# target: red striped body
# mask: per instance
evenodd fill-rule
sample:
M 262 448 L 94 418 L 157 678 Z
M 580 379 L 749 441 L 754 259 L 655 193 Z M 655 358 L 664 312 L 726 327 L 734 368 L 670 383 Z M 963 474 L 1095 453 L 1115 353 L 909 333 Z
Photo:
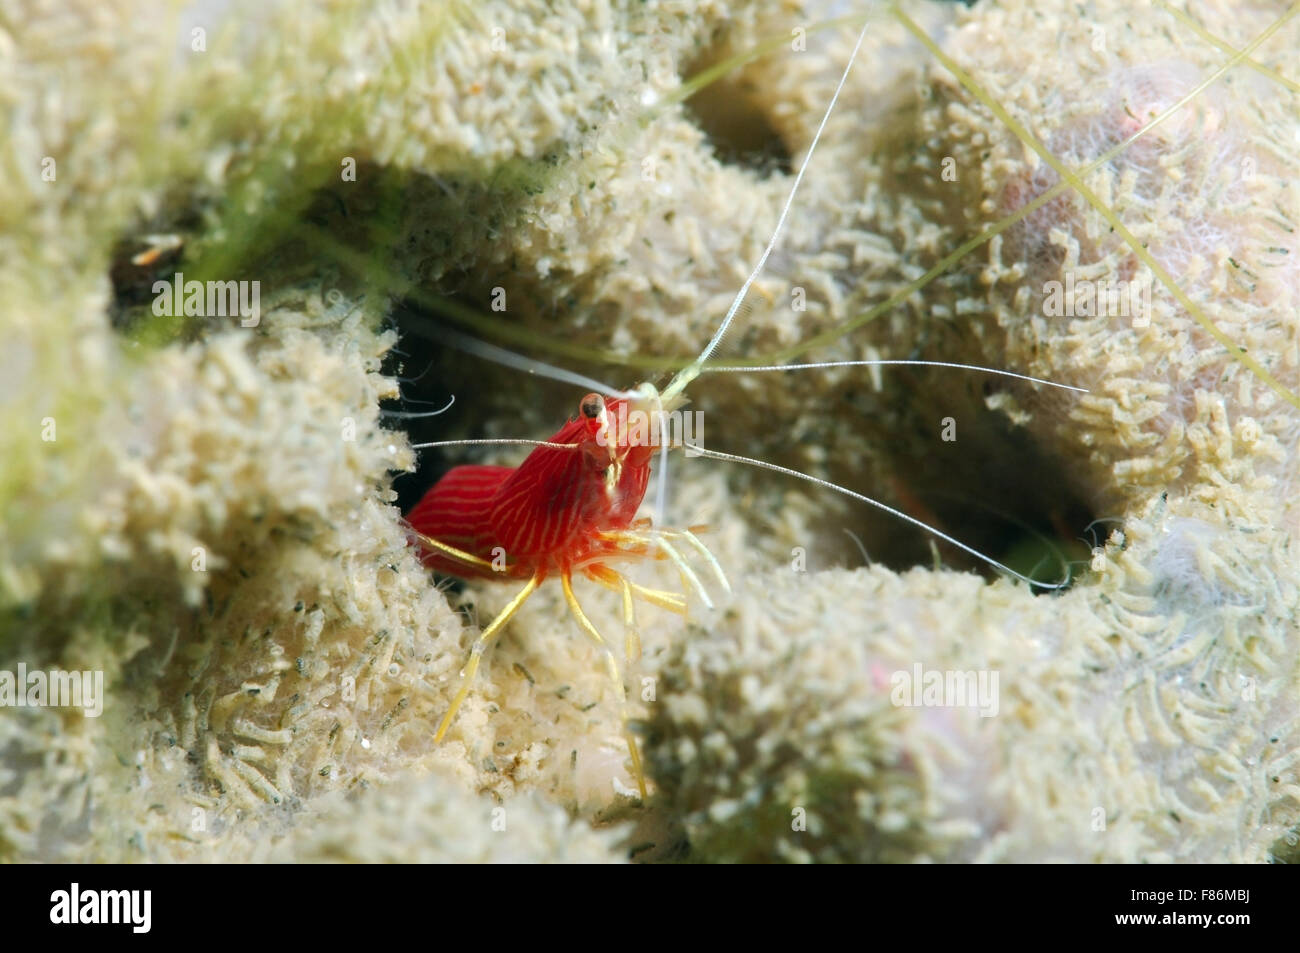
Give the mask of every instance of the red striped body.
M 613 440 L 598 441 L 599 423 L 581 416 L 565 425 L 547 442 L 577 445 L 568 449 L 536 447 L 517 468 L 472 465 L 456 467 L 443 476 L 407 515 L 408 522 L 420 533 L 505 568 L 499 573 L 465 564 L 426 546 L 423 561 L 434 570 L 463 578 L 529 578 L 579 567 L 616 550 L 613 545 L 598 538 L 600 531 L 628 528 L 646 492 L 653 446 L 617 446 Z M 603 401 L 607 415 L 616 416 L 623 400 Z M 615 464 L 616 481 L 611 483 L 606 475 Z

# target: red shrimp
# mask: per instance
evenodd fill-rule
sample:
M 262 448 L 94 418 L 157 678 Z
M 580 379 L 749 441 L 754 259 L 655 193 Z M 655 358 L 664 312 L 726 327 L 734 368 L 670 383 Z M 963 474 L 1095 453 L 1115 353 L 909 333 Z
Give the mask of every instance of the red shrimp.
M 471 686 L 483 653 L 522 604 L 549 575 L 559 575 L 567 603 L 582 628 L 605 652 L 608 670 L 622 698 L 624 732 L 641 796 L 647 793 L 636 742 L 626 728 L 626 695 L 617 661 L 609 645 L 586 616 L 572 591 L 574 571 L 622 593 L 627 631 L 626 653 L 633 660 L 640 654 L 633 603 L 635 597 L 683 614 L 687 605 L 682 595 L 637 585 L 607 564 L 614 559 L 646 557 L 653 547 L 660 558 L 670 558 L 707 603 L 709 597 L 673 542 L 683 540 L 707 557 L 726 586 L 719 566 L 691 530 L 657 531 L 635 517 L 648 485 L 651 457 L 661 446 L 657 428 L 627 425 L 663 412 L 665 400 L 650 385 L 610 400 L 594 392 L 581 399 L 578 416 L 533 450 L 518 468 L 471 465 L 456 467 L 440 479 L 406 517 L 423 546 L 423 562 L 434 570 L 463 578 L 528 579 L 526 586 L 476 639 L 460 689 L 434 737 L 440 742 Z
M 437 548 L 427 549 L 424 561 L 431 569 L 463 578 L 528 578 L 571 574 L 574 568 L 595 563 L 613 554 L 617 546 L 600 535 L 605 530 L 626 530 L 632 525 L 646 490 L 654 446 L 634 446 L 609 439 L 608 419 L 626 411 L 627 399 L 607 400 L 594 392 L 581 399 L 579 416 L 564 425 L 547 443 L 572 447 L 539 446 L 517 467 L 466 465 L 453 468 L 432 487 L 406 517 L 416 532 L 478 557 L 490 566 L 472 565 Z

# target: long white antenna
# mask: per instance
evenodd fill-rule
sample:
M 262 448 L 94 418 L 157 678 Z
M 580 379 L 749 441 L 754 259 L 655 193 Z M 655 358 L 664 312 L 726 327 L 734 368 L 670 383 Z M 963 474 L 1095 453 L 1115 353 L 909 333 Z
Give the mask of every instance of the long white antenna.
M 1088 389 L 990 367 L 958 363 L 922 360 L 882 359 L 878 360 L 857 360 L 822 362 L 785 365 L 750 366 L 721 366 L 715 365 L 702 368 L 702 372 L 728 372 L 732 373 L 753 372 L 768 372 L 845 367 L 885 366 L 892 365 L 940 367 L 973 371 L 1008 377 L 1082 393 L 1089 393 Z
M 518 438 L 501 438 L 499 439 L 469 439 L 438 441 L 428 442 L 411 445 L 412 449 L 424 449 L 438 447 L 484 445 L 524 445 L 566 450 L 578 448 L 578 443 L 564 444 Z
M 700 369 L 718 347 L 753 283 L 758 277 L 775 247 L 786 219 L 809 164 L 848 77 L 870 23 L 868 20 L 859 34 L 851 55 L 808 149 L 769 241 L 757 264 L 736 295 L 721 324 L 711 339 L 694 362 L 678 372 L 663 392 L 664 400 L 672 400 L 692 381 L 698 376 Z
M 695 447 L 693 453 L 702 456 L 750 465 L 801 479 L 868 504 L 909 523 L 975 557 L 983 562 L 1032 586 L 1047 589 L 1062 589 L 1070 583 L 1068 564 L 1066 579 L 1056 583 L 1043 583 L 1023 575 L 1007 566 L 914 517 L 874 499 L 818 477 L 758 459 Z
M 439 328 L 437 339 L 458 349 L 496 363 L 534 375 L 583 387 L 611 397 L 629 397 L 633 395 L 586 376 L 533 359 L 515 353 L 446 328 Z

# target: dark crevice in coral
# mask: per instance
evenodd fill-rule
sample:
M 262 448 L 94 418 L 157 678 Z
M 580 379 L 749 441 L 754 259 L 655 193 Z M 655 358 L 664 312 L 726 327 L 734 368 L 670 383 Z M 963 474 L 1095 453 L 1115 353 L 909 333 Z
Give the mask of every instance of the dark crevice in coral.
M 1087 557 L 1086 529 L 1096 517 L 1073 486 L 1062 462 L 1042 450 L 1027 428 L 1014 425 L 1004 412 L 990 408 L 987 401 L 999 393 L 1024 394 L 1029 390 L 984 380 L 959 380 L 950 369 L 906 369 L 893 375 L 894 405 L 887 409 L 890 476 L 876 494 L 886 502 L 1030 578 L 1049 584 L 1064 577 L 1063 561 L 1076 564 Z M 936 551 L 943 565 L 996 577 L 998 571 L 953 545 L 885 516 L 863 516 L 863 534 L 871 557 L 894 569 L 934 565 Z
M 111 326 L 118 331 L 129 332 L 143 310 L 151 307 L 155 296 L 154 285 L 157 280 L 171 281 L 183 251 L 183 234 L 188 230 L 178 224 L 162 227 L 133 229 L 130 237 L 123 238 L 113 250 L 109 270 L 112 295 L 108 311 Z
M 699 90 L 684 103 L 686 113 L 706 136 L 716 156 L 722 163 L 752 170 L 765 177 L 775 174 L 791 174 L 793 170 L 790 149 L 771 121 L 761 92 L 745 71 L 733 70 Z M 688 79 L 726 59 L 726 54 L 713 48 L 688 64 L 682 71 L 682 79 Z
M 508 369 L 448 345 L 438 330 L 453 327 L 427 308 L 428 298 L 421 302 L 405 301 L 395 307 L 390 318 L 401 339 L 386 364 L 385 371 L 401 379 L 401 398 L 385 405 L 385 409 L 394 412 L 384 421 L 388 427 L 405 430 L 413 444 L 447 440 L 497 438 L 545 439 L 577 411 L 578 392 L 570 385 Z M 460 464 L 522 459 L 529 447 L 457 447 L 419 449 L 416 472 L 399 475 L 394 481 L 399 508 L 406 513 L 445 472 Z M 449 297 L 461 307 L 486 311 L 479 303 L 488 299 L 472 290 L 477 283 L 466 276 L 466 286 L 471 291 Z M 423 413 L 445 407 L 454 396 L 454 403 L 444 412 L 432 417 L 399 417 L 395 414 Z
M 1078 566 L 1090 553 L 1089 527 L 1096 515 L 1087 502 L 1087 488 L 1078 486 L 1062 462 L 1041 447 L 1028 428 L 1014 425 L 1004 411 L 990 409 L 986 402 L 1003 393 L 1028 400 L 1034 386 L 963 379 L 952 369 L 894 368 L 881 376 L 881 390 L 857 377 L 819 393 L 829 412 L 806 416 L 794 427 L 773 427 L 758 407 L 752 418 L 729 414 L 729 429 L 749 434 L 746 446 L 725 448 L 817 475 L 882 502 L 1041 582 L 1055 582 L 1063 576 L 1063 560 Z M 815 500 L 810 525 L 818 542 L 807 551 L 808 571 L 877 563 L 898 571 L 939 564 L 948 569 L 974 572 L 996 579 L 997 571 L 954 546 L 870 506 L 782 478 L 746 470 L 730 475 L 739 495 L 761 494 L 774 483 Z M 973 357 L 937 349 L 926 357 L 959 360 Z
M 336 166 L 267 171 L 265 194 L 255 201 L 244 193 L 262 194 L 250 187 L 209 208 L 201 198 L 179 198 L 151 220 L 138 223 L 125 233 L 114 250 L 108 271 L 114 295 L 109 307 L 113 326 L 130 336 L 161 342 L 199 337 L 212 328 L 238 326 L 238 320 L 212 316 L 186 317 L 178 305 L 174 314 L 154 315 L 154 283 L 182 273 L 186 281 L 258 281 L 263 305 L 275 292 L 303 283 L 321 283 L 352 295 L 386 295 L 395 299 L 458 281 L 516 222 L 521 203 L 545 190 L 563 164 L 563 149 L 558 146 L 538 159 L 506 161 L 489 168 L 456 171 L 437 176 L 384 167 L 362 160 L 346 169 Z
M 961 541 L 1036 581 L 1051 583 L 1063 578 L 1063 561 L 1074 564 L 1071 571 L 1077 574 L 1079 561 L 1087 558 L 1086 530 L 1096 517 L 1083 501 L 1069 491 L 1069 481 L 1059 462 L 1043 452 L 1025 429 L 1013 426 L 1002 414 L 976 411 L 963 417 L 967 438 L 957 445 L 935 441 L 931 453 L 904 461 L 901 479 L 909 484 L 908 498 L 919 502 L 919 512 L 932 514 L 929 521 Z M 995 571 L 947 543 L 936 543 L 947 566 L 968 566 L 990 575 Z

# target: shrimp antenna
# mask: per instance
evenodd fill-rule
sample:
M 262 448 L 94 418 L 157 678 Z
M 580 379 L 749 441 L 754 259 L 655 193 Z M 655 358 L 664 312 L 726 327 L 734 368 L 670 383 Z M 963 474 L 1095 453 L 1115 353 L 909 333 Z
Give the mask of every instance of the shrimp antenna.
M 578 443 L 564 444 L 518 438 L 495 438 L 493 439 L 466 439 L 428 442 L 411 445 L 412 449 L 423 449 L 439 447 L 474 445 L 526 445 L 566 450 L 576 448 Z
M 439 327 L 435 333 L 430 329 L 425 329 L 425 336 L 440 343 L 446 343 L 457 349 L 495 363 L 530 374 L 578 386 L 612 397 L 625 398 L 633 395 L 592 378 L 530 358 L 515 353 L 444 327 Z
M 663 393 L 665 401 L 671 401 L 698 376 L 704 364 L 715 351 L 725 335 L 748 293 L 750 288 L 761 272 L 775 247 L 787 217 L 822 134 L 843 89 L 870 24 L 869 20 L 863 25 L 838 84 L 829 102 L 804 158 L 770 239 L 758 262 L 738 292 L 716 332 L 695 360 L 676 374 Z
M 453 393 L 447 403 L 440 410 L 419 412 L 389 410 L 381 408 L 379 412 L 381 415 L 403 419 L 414 419 L 423 418 L 440 415 L 450 409 L 456 399 Z
M 1064 580 L 1054 583 L 1043 583 L 1026 576 L 914 517 L 879 501 L 826 480 L 792 469 L 758 459 L 707 449 L 696 446 L 691 450 L 696 455 L 745 464 L 798 478 L 868 504 L 921 529 L 935 537 L 960 549 L 983 562 L 1032 586 L 1052 590 L 1062 589 L 1070 583 L 1069 565 L 1065 563 L 1066 573 Z
M 702 372 L 770 372 L 803 369 L 819 369 L 841 367 L 883 366 L 892 365 L 941 367 L 968 370 L 1008 377 L 1082 393 L 1089 393 L 1088 389 L 990 367 L 958 363 L 921 360 L 883 359 L 879 360 L 855 360 L 760 366 L 711 366 L 702 368 Z

